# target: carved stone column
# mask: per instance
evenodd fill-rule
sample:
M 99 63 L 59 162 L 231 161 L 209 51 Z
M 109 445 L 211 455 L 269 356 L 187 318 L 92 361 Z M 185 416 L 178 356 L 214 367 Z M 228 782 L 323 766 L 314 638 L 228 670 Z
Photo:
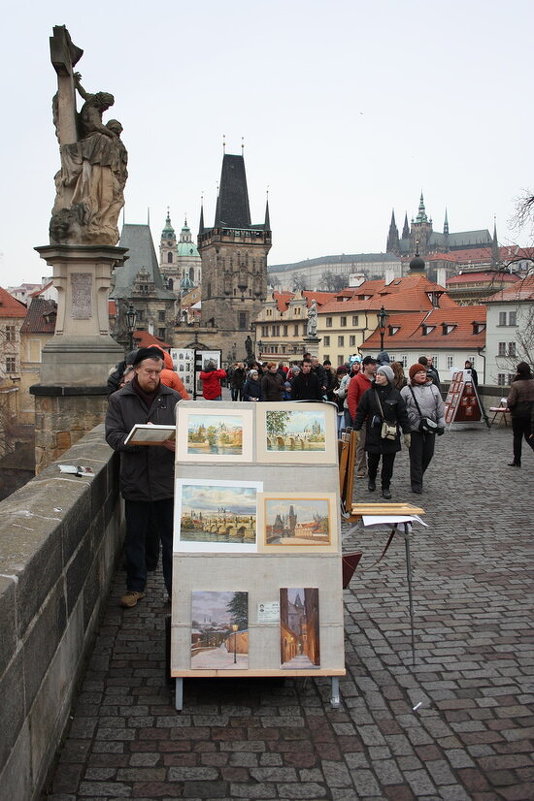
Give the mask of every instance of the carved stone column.
M 112 269 L 124 260 L 127 249 L 101 245 L 52 245 L 35 248 L 53 269 L 53 282 L 58 291 L 58 305 L 55 335 L 43 349 L 40 383 L 31 387 L 30 392 L 35 396 L 36 418 L 36 472 L 38 473 L 102 420 L 107 407 L 107 391 L 106 384 L 110 369 L 125 356 L 123 349 L 110 335 L 108 305 Z

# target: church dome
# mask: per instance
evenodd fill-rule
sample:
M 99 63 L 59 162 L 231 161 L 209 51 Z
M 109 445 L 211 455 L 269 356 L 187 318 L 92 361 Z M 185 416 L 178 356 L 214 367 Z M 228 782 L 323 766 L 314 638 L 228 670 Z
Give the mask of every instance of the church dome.
M 410 262 L 409 268 L 411 272 L 425 272 L 425 263 L 424 259 L 420 256 L 418 252 L 416 252 L 415 256 Z

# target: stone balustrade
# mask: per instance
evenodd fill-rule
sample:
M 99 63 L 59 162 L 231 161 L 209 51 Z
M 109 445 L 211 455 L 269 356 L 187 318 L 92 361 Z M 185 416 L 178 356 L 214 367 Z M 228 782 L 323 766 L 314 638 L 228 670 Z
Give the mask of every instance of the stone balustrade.
M 91 646 L 122 543 L 121 506 L 118 488 L 118 462 L 104 439 L 103 425 L 98 425 L 27 484 L 0 503 L 0 707 L 2 714 L 0 737 L 0 795 L 13 801 L 27 801 L 38 798 L 67 724 L 73 696 Z M 94 470 L 94 477 L 79 477 L 59 472 L 59 463 L 88 466 Z

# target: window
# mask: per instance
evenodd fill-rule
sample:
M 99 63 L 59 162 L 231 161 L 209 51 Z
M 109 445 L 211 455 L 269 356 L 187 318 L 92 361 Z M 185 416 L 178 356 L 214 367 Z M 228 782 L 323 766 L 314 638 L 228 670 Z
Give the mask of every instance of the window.
M 16 338 L 16 329 L 14 325 L 6 325 L 5 332 L 5 336 L 6 342 L 14 342 Z
M 269 336 L 268 331 L 268 326 L 264 325 L 262 325 L 261 330 L 261 336 L 263 337 L 267 337 Z
M 506 312 L 499 312 L 499 321 L 498 325 L 501 326 L 505 326 L 506 324 L 506 316 L 507 318 Z M 503 375 L 504 374 L 499 374 L 499 376 Z
M 350 335 L 349 338 L 349 345 L 350 347 L 354 347 L 356 343 L 355 342 L 356 338 L 355 335 Z
M 158 313 L 158 321 L 163 322 L 165 321 L 165 311 L 163 310 L 159 310 Z
M 332 317 L 327 317 L 326 320 L 326 327 L 332 327 Z
M 331 336 L 327 335 L 325 337 L 324 335 L 323 342 L 324 346 L 330 347 L 330 337 Z
M 502 373 L 499 373 L 497 377 L 498 386 L 505 386 L 506 384 L 506 374 Z
M 239 312 L 239 330 L 247 330 L 247 316 L 246 312 Z
M 338 336 L 338 347 L 343 347 L 344 345 L 344 336 Z
M 158 331 L 158 337 L 162 338 L 160 339 L 165 339 L 166 331 L 166 329 L 164 328 L 159 328 Z
M 358 317 L 357 315 L 353 315 L 352 318 L 352 325 L 353 327 L 357 327 L 358 325 Z
M 448 356 L 447 359 L 447 369 L 452 369 L 453 365 L 453 361 L 454 361 L 452 356 Z
M 337 358 L 337 364 L 338 366 L 342 366 L 344 363 L 344 359 L 343 355 L 339 355 Z
M 408 360 L 406 355 L 402 355 L 399 360 L 402 364 L 403 366 L 403 368 L 407 368 L 408 364 Z
M 516 311 L 512 311 L 508 313 L 508 325 L 511 326 L 516 326 L 517 322 L 516 321 Z
M 499 342 L 498 345 L 498 355 L 501 356 L 506 356 L 506 342 Z
M 508 342 L 508 356 L 512 357 L 516 357 L 516 345 L 515 341 L 511 341 L 513 342 Z
M 6 356 L 6 373 L 15 373 L 16 371 L 16 357 L 14 356 Z
M 283 325 L 283 336 L 287 337 L 288 335 L 288 325 Z
M 433 365 L 433 366 L 437 371 L 439 368 L 439 357 L 436 355 L 432 355 Z
M 173 262 L 173 256 L 172 252 L 168 252 L 167 257 L 168 264 Z
M 294 326 L 294 336 L 298 336 L 299 334 L 299 326 L 300 325 L 296 324 Z
M 139 309 L 136 310 L 137 318 L 137 322 L 139 322 L 143 321 L 144 317 L 144 311 Z
M 498 325 L 501 326 L 517 326 L 517 315 L 515 311 L 505 312 L 499 312 L 499 321 Z
M 340 327 L 346 327 L 347 325 L 347 317 L 345 316 L 341 316 L 340 321 Z

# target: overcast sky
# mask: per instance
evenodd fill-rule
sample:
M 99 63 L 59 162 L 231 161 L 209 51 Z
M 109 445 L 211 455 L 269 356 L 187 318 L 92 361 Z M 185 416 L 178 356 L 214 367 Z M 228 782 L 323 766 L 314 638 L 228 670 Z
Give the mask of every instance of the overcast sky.
M 148 209 L 156 249 L 169 205 L 177 233 L 186 215 L 196 238 L 202 193 L 206 225 L 212 225 L 225 135 L 227 153 L 240 153 L 243 136 L 253 223 L 263 221 L 268 188 L 273 238 L 270 265 L 333 254 L 384 251 L 392 207 L 400 229 L 405 215 L 415 216 L 421 189 L 436 230 L 441 230 L 447 206 L 451 231 L 492 228 L 495 214 L 500 243 L 529 243 L 509 227 L 519 193 L 534 184 L 532 162 L 533 120 L 531 50 L 534 10 L 533 0 L 403 0 L 237 0 L 193 2 L 120 0 L 85 3 L 19 0 L 4 11 L 4 37 L 0 53 L 3 81 L 0 216 L 0 285 L 37 281 L 49 271 L 32 247 L 48 244 L 48 227 L 59 155 L 51 118 L 51 100 L 57 80 L 49 59 L 49 40 L 54 25 L 66 24 L 73 41 L 86 52 L 77 66 L 87 91 L 112 91 L 117 101 L 103 119 L 118 118 L 124 126 L 123 138 L 129 153 L 129 177 L 126 189 L 126 222 L 145 223 Z

